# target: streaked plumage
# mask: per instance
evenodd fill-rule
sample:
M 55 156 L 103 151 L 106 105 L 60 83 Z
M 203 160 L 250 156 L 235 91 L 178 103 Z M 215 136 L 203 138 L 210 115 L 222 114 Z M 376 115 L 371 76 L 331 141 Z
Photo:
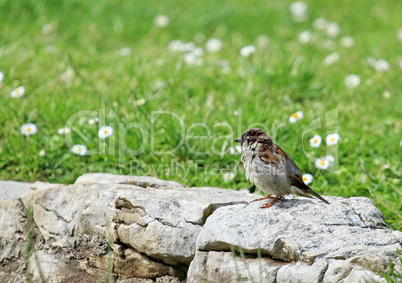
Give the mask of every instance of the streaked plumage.
M 294 162 L 279 146 L 272 142 L 272 140 L 263 130 L 254 128 L 247 130 L 236 142 L 242 143 L 242 160 L 245 170 L 247 179 L 268 196 L 256 200 L 261 200 L 271 198 L 273 200 L 260 208 L 267 208 L 271 206 L 284 195 L 292 194 L 296 194 L 308 197 L 315 197 L 328 204 L 328 202 L 305 184 L 302 179 L 302 172 Z

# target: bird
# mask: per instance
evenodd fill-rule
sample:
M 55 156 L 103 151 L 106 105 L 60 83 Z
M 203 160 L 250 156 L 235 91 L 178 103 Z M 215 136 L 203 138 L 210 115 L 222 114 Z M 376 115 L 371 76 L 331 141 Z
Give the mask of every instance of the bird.
M 266 197 L 260 198 L 253 201 L 259 201 L 267 199 L 273 200 L 259 208 L 269 208 L 280 199 L 283 199 L 283 195 L 295 194 L 308 197 L 315 197 L 329 205 L 329 202 L 315 192 L 308 186 L 304 183 L 301 170 L 295 163 L 279 146 L 275 144 L 267 133 L 260 129 L 256 128 L 251 128 L 244 132 L 241 137 L 234 141 L 241 144 L 241 159 L 245 170 L 246 178 L 259 189 L 266 194 Z

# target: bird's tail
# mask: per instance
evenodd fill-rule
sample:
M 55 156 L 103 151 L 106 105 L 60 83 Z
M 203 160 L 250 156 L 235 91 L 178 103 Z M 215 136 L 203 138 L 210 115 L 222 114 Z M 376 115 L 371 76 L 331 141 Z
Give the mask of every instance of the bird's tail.
M 331 204 L 330 203 L 313 190 L 303 182 L 302 181 L 300 185 L 301 187 L 302 188 L 298 188 L 305 194 L 311 195 L 319 199 L 327 204 Z

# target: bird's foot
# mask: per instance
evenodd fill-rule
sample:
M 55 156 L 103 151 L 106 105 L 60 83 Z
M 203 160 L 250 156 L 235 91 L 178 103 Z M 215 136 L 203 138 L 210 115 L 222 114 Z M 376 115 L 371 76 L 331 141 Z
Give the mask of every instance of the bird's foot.
M 259 201 L 267 199 L 271 199 L 276 197 L 272 197 L 272 195 L 269 195 L 265 196 L 265 197 L 253 200 L 252 202 Z
M 260 209 L 272 207 L 271 206 L 280 199 L 282 199 L 282 197 L 281 196 L 277 196 L 275 197 L 269 197 L 273 200 L 272 201 L 267 203 L 261 207 L 260 208 Z M 268 198 L 267 196 L 265 199 Z

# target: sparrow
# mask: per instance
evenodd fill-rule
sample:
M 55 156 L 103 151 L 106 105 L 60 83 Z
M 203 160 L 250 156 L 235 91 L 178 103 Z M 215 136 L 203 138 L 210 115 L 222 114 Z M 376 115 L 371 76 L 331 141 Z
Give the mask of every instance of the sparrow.
M 273 200 L 259 208 L 268 208 L 285 195 L 294 194 L 309 197 L 313 196 L 328 204 L 330 203 L 315 192 L 303 182 L 301 171 L 292 159 L 277 145 L 273 141 L 262 129 L 252 128 L 243 133 L 241 137 L 234 141 L 241 144 L 242 148 L 242 154 L 241 158 L 244 166 L 247 179 L 268 196 L 253 201 L 257 201 L 269 199 Z

